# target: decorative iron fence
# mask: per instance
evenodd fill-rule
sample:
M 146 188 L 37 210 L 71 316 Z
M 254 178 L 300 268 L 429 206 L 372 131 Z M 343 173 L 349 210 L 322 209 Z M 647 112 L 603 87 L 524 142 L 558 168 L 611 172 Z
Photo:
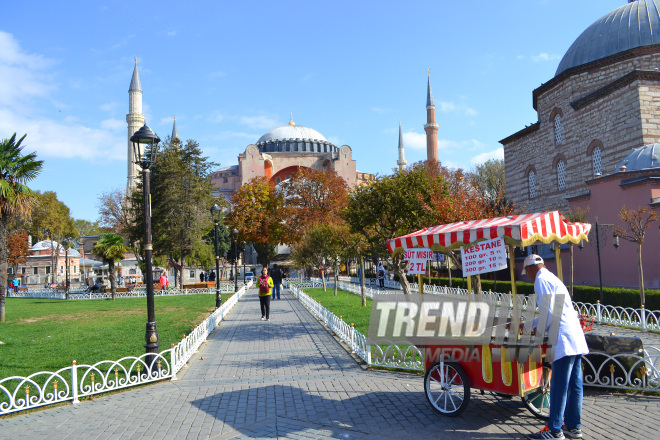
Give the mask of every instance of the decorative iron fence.
M 8 292 L 6 297 L 21 298 L 60 299 L 64 300 L 67 299 L 64 291 L 56 289 L 41 289 L 29 289 L 25 291 L 13 292 Z M 168 287 L 167 289 L 154 291 L 154 296 L 172 296 L 183 295 L 206 294 L 215 294 L 215 287 L 182 289 L 178 287 Z M 77 288 L 69 290 L 69 300 L 107 299 L 111 296 L 111 292 L 107 289 L 104 293 L 98 292 L 90 292 L 86 289 Z M 116 298 L 146 297 L 146 287 L 141 286 L 133 288 L 129 292 L 116 292 Z M 234 284 L 222 283 L 220 286 L 220 293 L 233 293 L 235 288 Z
M 610 354 L 592 350 L 588 357 L 583 357 L 584 386 L 655 392 L 660 391 L 660 349 L 646 346 L 643 357 L 632 354 Z M 366 336 L 356 330 L 306 294 L 299 286 L 291 285 L 290 290 L 296 297 L 355 353 L 369 365 L 404 370 L 424 371 L 425 364 L 423 347 L 393 343 L 373 345 L 369 344 Z M 366 294 L 382 293 L 382 291 L 372 289 Z M 345 284 L 340 282 L 337 287 L 347 290 Z M 312 283 L 312 287 L 320 287 L 319 283 Z M 355 290 L 359 291 L 359 285 Z
M 176 375 L 186 364 L 212 331 L 232 309 L 253 283 L 251 281 L 226 301 L 179 343 L 157 354 L 150 353 L 135 357 L 125 357 L 116 361 L 106 360 L 90 365 L 78 365 L 74 359 L 71 366 L 63 368 L 55 372 L 37 372 L 27 377 L 13 376 L 0 380 L 0 415 L 67 401 L 78 403 L 80 398 L 93 395 L 166 379 L 177 380 Z

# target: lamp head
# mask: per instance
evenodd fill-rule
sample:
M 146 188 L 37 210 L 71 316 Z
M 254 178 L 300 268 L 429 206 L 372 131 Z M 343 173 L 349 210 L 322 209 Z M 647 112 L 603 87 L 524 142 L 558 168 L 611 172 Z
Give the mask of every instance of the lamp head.
M 149 168 L 156 158 L 159 143 L 160 139 L 145 123 L 130 139 L 133 145 L 134 162 L 143 168 Z
M 619 237 L 617 233 L 615 232 L 614 231 L 613 238 L 613 244 L 616 250 L 619 246 Z
M 218 222 L 220 217 L 220 213 L 222 212 L 222 208 L 216 203 L 214 203 L 214 204 L 210 209 L 213 221 L 217 223 Z
M 239 232 L 237 229 L 233 229 L 232 234 L 232 235 L 234 239 L 234 240 L 238 240 L 238 236 Z

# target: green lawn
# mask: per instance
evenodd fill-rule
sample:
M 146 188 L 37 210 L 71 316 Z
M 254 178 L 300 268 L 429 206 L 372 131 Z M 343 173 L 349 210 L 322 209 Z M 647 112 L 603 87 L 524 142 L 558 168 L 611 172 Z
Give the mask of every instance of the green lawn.
M 147 321 L 146 298 L 123 298 L 115 300 L 61 300 L 6 298 L 6 322 L 0 325 L 0 359 L 0 379 L 12 376 L 26 376 L 37 371 L 54 371 L 70 365 L 74 358 L 78 364 L 92 364 L 104 360 L 116 360 L 126 356 L 138 356 L 145 353 L 144 345 L 145 326 Z M 155 297 L 155 315 L 158 328 L 161 350 L 167 349 L 210 315 L 215 308 L 215 294 L 201 294 L 169 297 Z M 223 301 L 231 295 L 225 294 Z
M 322 288 L 305 288 L 303 290 L 306 294 L 315 299 L 337 316 L 342 316 L 343 321 L 349 324 L 353 323 L 356 330 L 365 335 L 367 334 L 370 316 L 372 299 L 367 298 L 367 307 L 361 307 L 361 296 L 339 289 L 336 298 L 334 295 L 334 288 L 329 288 L 324 293 Z

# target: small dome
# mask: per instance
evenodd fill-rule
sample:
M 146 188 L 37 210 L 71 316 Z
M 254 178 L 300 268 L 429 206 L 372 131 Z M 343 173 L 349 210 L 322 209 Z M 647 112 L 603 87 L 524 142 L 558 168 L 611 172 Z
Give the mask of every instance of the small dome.
M 35 251 L 52 250 L 56 250 L 59 246 L 60 255 L 65 255 L 65 251 L 63 245 L 55 241 L 47 240 L 42 240 L 33 245 L 30 250 Z M 81 257 L 81 254 L 75 249 L 69 247 L 69 257 Z
M 636 171 L 660 168 L 660 161 L 659 157 L 660 153 L 660 143 L 656 143 L 654 144 L 650 144 L 642 147 L 636 148 L 619 164 L 614 172 L 619 172 L 620 170 L 631 171 Z
M 571 68 L 613 55 L 637 47 L 660 44 L 660 0 L 637 0 L 626 4 L 605 15 L 590 26 L 575 40 L 562 59 L 557 69 L 555 76 Z
M 259 138 L 257 144 L 273 141 L 282 140 L 295 139 L 308 140 L 327 141 L 325 137 L 316 130 L 306 127 L 298 125 L 293 125 L 288 125 L 282 126 L 271 130 Z

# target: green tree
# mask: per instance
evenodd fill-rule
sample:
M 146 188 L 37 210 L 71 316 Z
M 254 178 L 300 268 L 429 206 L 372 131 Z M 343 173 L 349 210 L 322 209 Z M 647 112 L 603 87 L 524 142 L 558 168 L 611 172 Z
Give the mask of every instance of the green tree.
M 112 300 L 115 300 L 116 292 L 116 283 L 115 264 L 123 259 L 125 252 L 130 249 L 124 244 L 125 240 L 122 236 L 112 233 L 100 234 L 99 240 L 91 251 L 105 263 L 108 264 L 109 275 L 111 287 Z
M 344 228 L 331 223 L 316 223 L 308 228 L 301 239 L 292 249 L 292 257 L 296 264 L 302 267 L 314 267 L 320 270 L 332 265 L 335 270 L 335 297 L 337 294 L 337 267 L 341 259 L 344 243 L 343 237 L 347 232 Z M 326 290 L 325 277 L 322 276 L 323 289 Z
M 502 198 L 506 196 L 505 177 L 505 165 L 503 159 L 490 159 L 484 163 L 475 166 L 474 170 L 467 174 L 479 192 L 487 201 L 492 203 L 496 202 L 498 198 Z
M 432 210 L 427 209 L 431 202 L 433 188 L 437 191 L 443 187 L 443 179 L 425 163 L 421 163 L 404 170 L 397 170 L 394 174 L 387 176 L 378 176 L 364 185 L 356 187 L 349 195 L 347 207 L 342 214 L 352 232 L 362 234 L 377 254 L 385 257 L 389 255 L 385 246 L 387 240 L 416 231 L 424 227 L 431 226 L 434 218 Z M 411 293 L 404 271 L 406 267 L 402 253 L 397 253 L 391 256 L 394 270 L 399 277 L 405 294 Z
M 221 204 L 222 200 L 215 199 L 211 193 L 213 188 L 208 176 L 216 164 L 204 157 L 197 142 L 190 140 L 184 145 L 177 139 L 173 140 L 167 139 L 151 171 L 152 223 L 154 254 L 165 255 L 179 276 L 179 285 L 183 287 L 183 274 L 188 261 L 204 261 L 203 253 L 209 258 L 214 258 L 210 246 L 205 246 L 204 237 L 214 228 L 209 208 L 216 202 Z
M 74 228 L 76 232 L 76 237 L 81 237 L 94 235 L 98 235 L 102 233 L 109 232 L 107 229 L 100 226 L 98 221 L 91 222 L 87 220 L 81 219 L 74 219 Z
M 39 174 L 42 168 L 43 161 L 36 159 L 36 153 L 22 155 L 23 148 L 21 144 L 27 135 L 25 135 L 17 141 L 15 132 L 9 139 L 3 139 L 0 143 L 0 254 L 3 258 L 0 258 L 0 322 L 5 322 L 5 300 L 7 281 L 7 268 L 8 224 L 16 217 L 28 218 L 37 199 L 35 194 L 26 184 Z

